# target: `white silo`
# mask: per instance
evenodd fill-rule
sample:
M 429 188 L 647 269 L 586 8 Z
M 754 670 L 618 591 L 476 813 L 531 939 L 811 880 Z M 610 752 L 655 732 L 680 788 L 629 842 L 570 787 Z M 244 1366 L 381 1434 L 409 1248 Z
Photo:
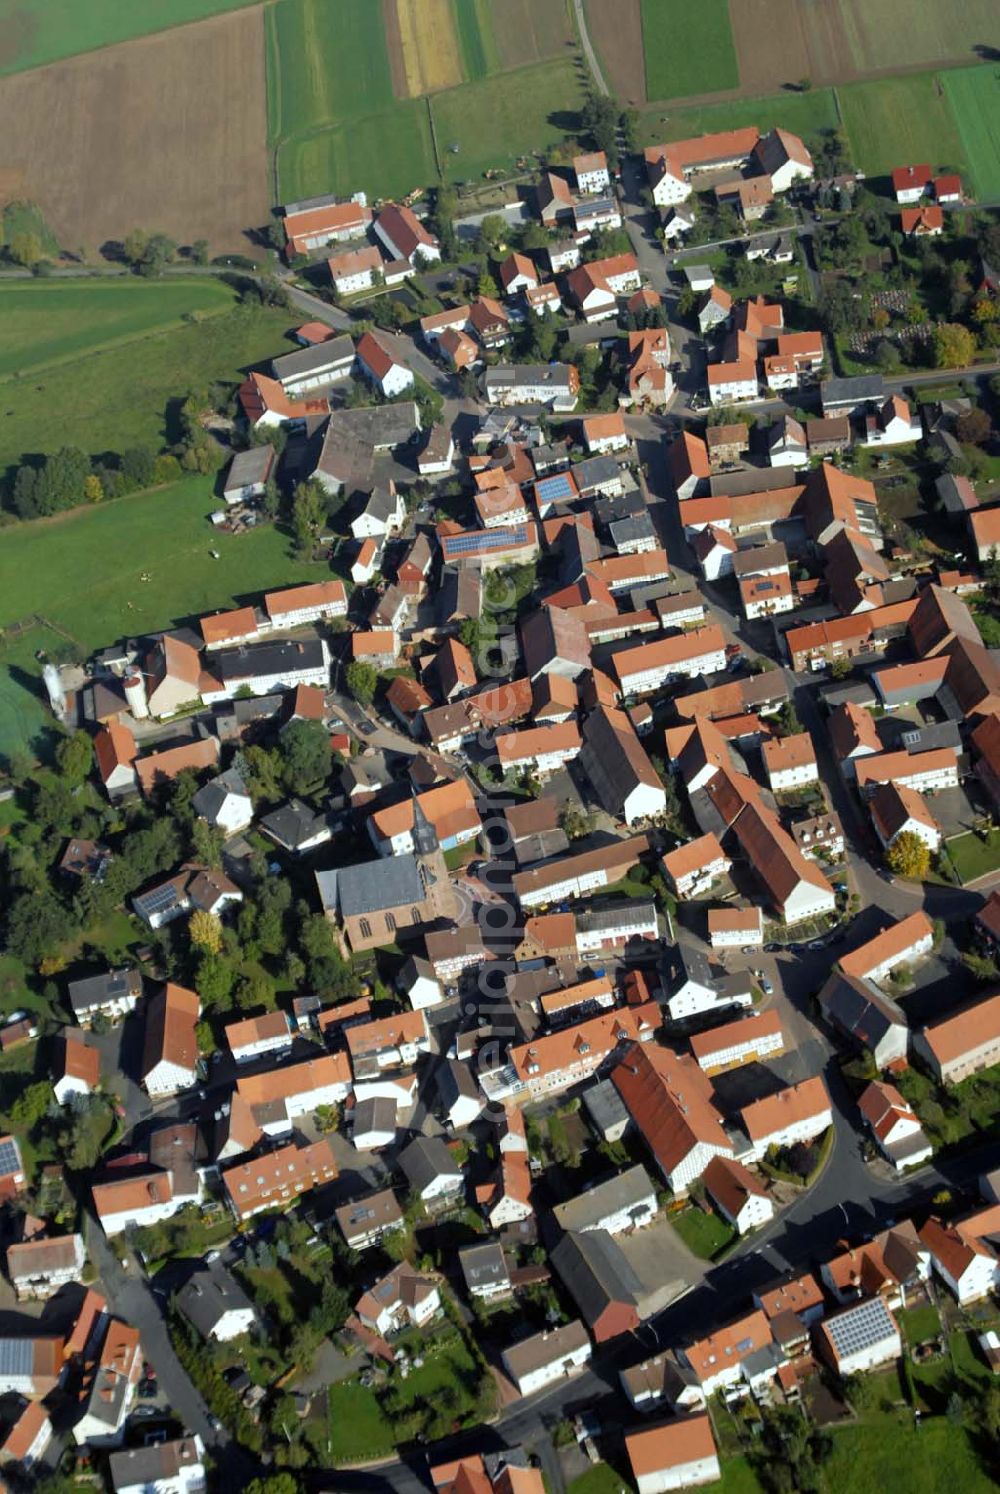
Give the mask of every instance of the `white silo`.
M 66 698 L 59 672 L 54 664 L 47 662 L 43 667 L 42 675 L 53 713 L 60 722 L 64 722 L 67 714 L 67 705 Z
M 148 718 L 150 714 L 145 684 L 142 673 L 135 671 L 126 676 L 123 683 L 125 696 L 131 713 L 134 719 L 139 720 Z

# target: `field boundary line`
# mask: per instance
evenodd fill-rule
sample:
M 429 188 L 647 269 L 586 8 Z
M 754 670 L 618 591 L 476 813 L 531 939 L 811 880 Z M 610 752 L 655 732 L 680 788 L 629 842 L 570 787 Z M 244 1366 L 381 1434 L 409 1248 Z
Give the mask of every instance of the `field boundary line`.
M 845 128 L 843 111 L 841 107 L 838 85 L 831 85 L 831 92 L 839 125 L 841 129 Z
M 443 167 L 437 137 L 431 95 L 427 93 L 424 97 L 429 125 L 430 135 L 435 164 L 439 181 L 444 182 Z
M 6 374 L 0 373 L 0 385 L 19 381 L 58 368 L 62 368 L 97 354 L 113 351 L 170 332 L 182 329 L 187 324 L 182 316 L 143 331 L 124 335 L 106 342 L 90 345 L 86 351 L 63 355 L 37 363 L 30 364 L 25 368 Z M 200 321 L 210 320 L 227 314 L 233 310 L 237 303 L 234 299 L 229 305 L 207 310 L 199 310 L 192 314 Z

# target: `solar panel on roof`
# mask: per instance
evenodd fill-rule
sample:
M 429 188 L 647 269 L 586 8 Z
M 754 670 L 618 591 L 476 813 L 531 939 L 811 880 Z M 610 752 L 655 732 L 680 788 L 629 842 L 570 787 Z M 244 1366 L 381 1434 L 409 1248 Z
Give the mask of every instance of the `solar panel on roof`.
M 556 498 L 570 498 L 575 496 L 575 488 L 571 479 L 564 473 L 541 480 L 537 485 L 540 494 L 547 499 Z
M 25 1338 L 2 1338 L 0 1342 L 0 1377 L 7 1378 L 30 1376 L 33 1370 L 33 1340 Z
M 177 900 L 177 889 L 171 883 L 141 896 L 142 906 L 151 913 L 164 911 L 175 904 Z
M 6 1176 L 20 1171 L 22 1166 L 19 1152 L 15 1141 L 10 1138 L 5 1138 L 0 1143 L 0 1175 Z

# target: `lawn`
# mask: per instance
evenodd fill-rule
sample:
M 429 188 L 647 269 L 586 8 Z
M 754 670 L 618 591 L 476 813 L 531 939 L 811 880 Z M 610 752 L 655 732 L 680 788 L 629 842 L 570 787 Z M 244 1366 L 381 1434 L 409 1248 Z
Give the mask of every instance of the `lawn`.
M 382 1411 L 375 1394 L 354 1380 L 332 1386 L 329 1391 L 329 1423 L 327 1451 L 330 1463 L 334 1465 L 373 1459 L 391 1451 L 393 1447 L 392 1427 Z
M 846 85 L 837 91 L 855 165 L 869 176 L 887 176 L 896 165 L 928 161 L 936 169 L 967 170 L 962 143 L 938 73 L 919 73 Z
M 381 5 L 368 0 L 281 0 L 280 4 L 268 6 L 265 14 L 269 135 L 275 143 L 327 126 L 368 116 L 393 105 L 394 99 Z
M 987 875 L 1000 867 L 1000 829 L 994 829 L 989 832 L 985 841 L 972 830 L 947 840 L 946 845 L 949 856 L 963 885 Z
M 939 1494 L 948 1490 L 961 1490 L 963 1494 L 983 1494 L 997 1487 L 981 1469 L 968 1434 L 942 1416 L 925 1419 L 917 1430 L 911 1414 L 888 1412 L 866 1416 L 861 1423 L 840 1427 L 833 1432 L 834 1454 L 823 1470 L 823 1487 L 841 1494 L 872 1494 L 873 1489 L 895 1490 L 905 1485 L 907 1494 Z
M 290 322 L 289 313 L 234 305 L 232 311 L 188 325 L 169 327 L 100 351 L 87 352 L 22 381 L 9 380 L 0 389 L 0 468 L 19 462 L 25 453 L 51 452 L 65 445 L 77 446 L 92 455 L 144 444 L 157 451 L 180 437 L 169 416 L 169 407 L 197 385 L 205 387 L 215 381 L 238 382 L 247 368 L 290 348 L 284 341 Z M 104 287 L 76 287 L 70 297 L 82 316 L 92 294 L 98 305 L 108 305 Z M 68 327 L 59 333 L 53 320 L 49 336 L 66 349 L 74 337 Z M 0 360 L 7 358 L 6 319 L 0 326 Z M 172 294 L 158 303 L 170 306 L 173 319 L 182 314 Z M 155 299 L 142 303 L 149 318 Z M 23 331 L 18 333 L 18 347 L 23 358 Z M 0 299 L 11 293 L 4 286 Z
M 239 536 L 218 534 L 207 524 L 207 515 L 217 506 L 210 478 L 193 478 L 163 489 L 5 530 L 0 555 L 0 628 L 37 613 L 59 626 L 87 651 L 141 631 L 165 626 L 282 585 L 323 578 L 326 568 L 291 558 L 289 537 L 269 525 Z M 0 652 L 0 753 L 30 742 L 48 717 L 42 701 L 35 652 L 62 641 L 47 629 L 34 627 Z
M 977 196 L 983 201 L 994 201 L 1000 198 L 1000 71 L 994 66 L 949 70 L 941 75 L 946 95 L 952 110 L 971 175 L 971 184 Z
M 641 7 L 647 97 L 653 101 L 727 90 L 739 86 L 739 69 L 730 25 L 728 0 L 703 0 L 695 6 L 687 0 L 642 0 Z
M 566 1485 L 566 1494 L 619 1494 L 622 1489 L 631 1486 L 609 1465 L 602 1462 L 593 1466 L 584 1473 Z
M 690 1207 L 679 1213 L 671 1216 L 671 1222 L 683 1241 L 695 1255 L 704 1260 L 714 1260 L 736 1237 L 736 1230 L 716 1213 L 707 1213 L 696 1207 Z
M 180 324 L 184 316 L 220 313 L 234 306 L 233 290 L 214 277 L 149 281 L 127 278 L 118 281 L 6 283 L 0 287 L 0 379 L 33 373 L 38 369 L 93 353 Z
M 835 96 L 831 88 L 818 88 L 804 93 L 792 92 L 693 106 L 669 111 L 665 119 L 661 107 L 643 112 L 641 127 L 642 144 L 651 144 L 729 130 L 754 124 L 764 133 L 779 125 L 807 139 L 823 131 L 837 129 L 839 122 Z
M 471 180 L 490 167 L 512 167 L 519 156 L 545 151 L 579 128 L 579 113 L 584 99 L 580 75 L 568 60 L 535 65 L 435 94 L 431 106 L 445 176 L 450 180 Z M 460 146 L 457 154 L 450 151 L 453 144 Z
M 2 5 L 2 49 L 0 53 L 0 74 L 13 73 L 218 14 L 254 5 L 257 0 L 142 0 L 142 4 L 121 0 L 20 0 Z
M 898 1324 L 904 1332 L 906 1341 L 911 1347 L 920 1344 L 940 1332 L 940 1317 L 936 1309 L 928 1303 L 914 1308 L 904 1309 L 896 1314 Z
M 351 120 L 319 132 L 285 141 L 278 150 L 280 192 L 284 201 L 298 200 L 328 192 L 346 195 L 362 189 L 372 198 L 401 196 L 438 178 L 431 137 L 427 101 L 423 99 L 403 100 L 387 111 Z

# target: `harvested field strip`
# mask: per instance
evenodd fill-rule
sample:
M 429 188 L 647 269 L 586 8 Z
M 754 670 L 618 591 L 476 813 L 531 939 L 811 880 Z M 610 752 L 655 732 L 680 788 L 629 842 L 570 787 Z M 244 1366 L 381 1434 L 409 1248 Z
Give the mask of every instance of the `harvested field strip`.
M 653 144 L 755 125 L 764 133 L 777 126 L 786 128 L 807 140 L 821 131 L 838 128 L 839 122 L 835 93 L 833 89 L 816 89 L 805 93 L 784 93 L 671 109 L 664 121 L 662 109 L 647 109 L 642 120 L 642 144 Z
M 519 157 L 547 150 L 579 126 L 579 114 L 583 101 L 583 84 L 572 62 L 553 62 L 508 73 L 433 96 L 431 106 L 446 176 L 452 180 L 470 180 L 491 167 L 511 166 Z M 453 143 L 459 146 L 457 154 L 450 151 Z
M 28 0 L 8 0 L 0 9 L 0 75 L 16 73 L 201 20 L 214 15 L 258 5 L 261 0 L 140 0 Z
M 456 27 L 461 49 L 466 81 L 476 81 L 499 70 L 499 60 L 491 15 L 487 0 L 451 0 L 454 10 Z
M 151 283 L 128 279 L 82 284 L 69 282 L 8 283 L 0 286 L 0 379 L 37 372 L 180 325 L 181 320 L 195 313 L 200 318 L 230 311 L 234 301 L 233 291 L 218 279 L 175 279 Z
M 568 47 L 575 41 L 575 34 L 570 20 L 568 0 L 490 0 L 489 8 L 499 56 L 499 65 L 504 69 L 515 69 L 539 61 L 566 56 Z
M 398 196 L 438 180 L 425 99 L 404 100 L 382 113 L 353 120 L 282 144 L 278 152 L 279 194 L 284 201 L 297 200 L 327 192 L 345 195 L 362 188 L 372 196 Z
M 338 0 L 334 6 L 319 0 L 281 0 L 269 11 L 269 23 L 273 28 L 273 43 L 268 48 L 268 66 L 277 71 L 269 86 L 269 123 L 272 141 L 277 142 L 356 117 L 371 115 L 393 104 L 393 90 L 381 7 L 376 0 Z
M 897 166 L 911 162 L 929 161 L 937 168 L 967 170 L 962 144 L 940 77 L 932 73 L 917 73 L 841 86 L 837 92 L 855 163 L 870 176 L 886 176 Z
M 1000 199 L 1000 71 L 994 65 L 966 69 L 950 70 L 941 75 L 946 97 L 951 108 L 971 175 L 971 183 L 978 199 L 994 202 Z
M 644 56 L 640 0 L 585 0 L 585 14 L 588 33 L 597 55 L 605 81 L 616 96 L 639 107 L 646 101 Z
M 687 0 L 643 0 L 641 8 L 647 96 L 650 100 L 668 99 L 722 91 L 739 87 L 739 72 L 730 24 L 728 0 L 700 0 L 696 5 Z
M 914 66 L 931 66 L 949 60 L 974 60 L 977 45 L 998 40 L 998 16 L 996 0 L 924 0 L 915 6 L 911 0 L 839 0 L 839 8 L 855 66 L 860 73 Z
M 403 59 L 409 97 L 414 97 L 452 87 L 463 80 L 463 72 L 451 0 L 396 0 Z

